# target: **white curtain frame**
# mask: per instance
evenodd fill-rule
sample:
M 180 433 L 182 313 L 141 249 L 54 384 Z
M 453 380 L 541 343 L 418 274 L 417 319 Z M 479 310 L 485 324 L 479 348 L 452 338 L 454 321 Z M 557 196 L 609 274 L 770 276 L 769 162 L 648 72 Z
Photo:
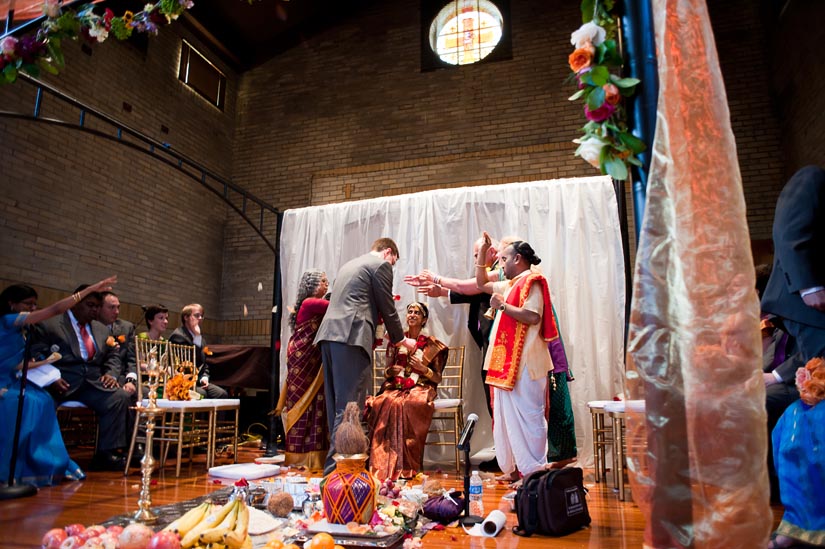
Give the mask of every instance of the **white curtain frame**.
M 449 346 L 466 346 L 464 378 L 465 415 L 475 411 L 479 417 L 472 446 L 475 451 L 492 445 L 491 421 L 486 409 L 480 374 L 481 354 L 467 330 L 468 305 L 450 305 L 449 300 L 417 297 L 413 288 L 403 282 L 404 275 L 417 273 L 426 267 L 442 276 L 467 278 L 473 275 L 472 245 L 485 229 L 495 238 L 513 235 L 530 242 L 543 262 L 538 266 L 547 277 L 575 381 L 569 385 L 575 416 L 579 456 L 582 465 L 592 465 L 592 436 L 587 401 L 610 399 L 623 390 L 623 334 L 625 319 L 625 276 L 617 202 L 611 178 L 602 176 L 431 191 L 284 211 L 280 259 L 283 288 L 281 347 L 281 384 L 286 374 L 286 344 L 290 336 L 287 307 L 294 304 L 301 274 L 310 267 L 326 270 L 334 294 L 336 271 L 346 262 L 368 251 L 374 239 L 385 236 L 395 239 L 401 255 L 394 269 L 394 293 L 401 296 L 396 305 L 403 322 L 405 305 L 415 299 L 426 302 L 431 313 L 426 330 Z M 425 459 L 448 463 L 452 453 L 430 447 Z

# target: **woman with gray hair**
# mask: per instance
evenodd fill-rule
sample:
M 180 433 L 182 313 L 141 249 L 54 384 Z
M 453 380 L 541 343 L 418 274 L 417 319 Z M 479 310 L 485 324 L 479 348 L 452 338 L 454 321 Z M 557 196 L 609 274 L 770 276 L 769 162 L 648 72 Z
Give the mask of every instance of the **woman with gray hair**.
M 329 285 L 326 275 L 323 271 L 312 269 L 303 273 L 299 285 L 297 299 L 289 317 L 289 325 L 294 330 L 287 347 L 287 371 L 286 380 L 276 412 L 282 413 L 286 438 L 285 465 L 302 465 L 312 468 L 323 468 L 328 448 L 328 432 L 322 363 L 320 350 L 312 344 L 329 303 L 324 297 Z

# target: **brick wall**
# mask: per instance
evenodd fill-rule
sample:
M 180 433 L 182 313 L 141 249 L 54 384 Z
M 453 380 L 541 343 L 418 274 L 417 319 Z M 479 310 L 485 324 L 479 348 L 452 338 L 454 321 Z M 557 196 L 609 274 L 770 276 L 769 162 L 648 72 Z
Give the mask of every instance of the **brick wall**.
M 583 118 L 577 105 L 566 101 L 572 87 L 566 84 L 570 32 L 580 24 L 577 2 L 554 0 L 512 2 L 513 58 L 507 61 L 422 73 L 419 66 L 419 4 L 386 1 L 359 8 L 339 23 L 241 76 L 222 66 L 229 79 L 225 113 L 212 108 L 176 80 L 180 36 L 191 38 L 180 26 L 169 27 L 150 40 L 147 55 L 126 44 L 104 44 L 90 57 L 68 45 L 68 69 L 53 83 L 196 159 L 281 209 L 439 188 L 591 175 L 596 171 L 572 155 Z M 122 274 L 119 290 L 123 303 L 163 302 L 173 310 L 190 301 L 202 301 L 213 324 L 206 331 L 237 343 L 267 343 L 273 283 L 274 256 L 247 224 L 194 182 L 136 152 L 80 133 L 0 118 L 0 226 L 0 278 L 25 281 L 64 291 L 113 271 Z M 758 4 L 747 0 L 709 2 L 736 136 L 752 239 L 769 239 L 775 199 L 789 171 L 802 162 L 823 162 L 823 126 L 819 112 L 822 69 L 804 64 L 804 53 L 814 51 L 815 29 L 797 35 L 795 29 L 816 24 L 795 2 L 779 21 L 764 20 Z M 18 86 L 0 87 L 0 104 L 4 110 L 18 104 L 29 110 L 31 93 Z M 777 28 L 779 59 L 771 66 L 770 37 Z M 130 115 L 122 111 L 123 100 L 134 106 Z M 269 221 L 264 232 L 274 237 L 274 224 Z M 778 101 L 772 98 L 772 73 Z M 629 219 L 632 248 L 633 219 Z
M 825 166 L 825 124 L 821 113 L 825 110 L 825 64 L 812 58 L 811 54 L 820 51 L 822 32 L 820 21 L 825 17 L 825 3 L 814 0 L 799 0 L 787 3 L 785 10 L 772 21 L 777 34 L 770 43 L 768 54 L 772 60 L 773 89 L 778 106 L 786 155 L 785 180 L 801 167 L 810 164 Z
M 0 278 L 68 292 L 81 282 L 93 282 L 109 274 L 119 274 L 117 290 L 125 304 L 123 317 L 137 321 L 141 315 L 137 304 L 160 302 L 176 312 L 185 302 L 201 301 L 212 316 L 219 317 L 226 208 L 220 199 L 205 191 L 196 181 L 132 148 L 78 131 L 33 122 L 0 118 L 0 267 Z M 113 40 L 93 48 L 91 57 L 75 43 L 65 44 L 67 67 L 62 75 L 46 80 L 63 91 L 199 161 L 224 177 L 231 174 L 231 141 L 234 130 L 236 77 L 227 67 L 222 67 L 229 80 L 225 113 L 210 105 L 176 79 L 181 35 L 195 43 L 185 30 L 175 24 L 149 40 L 147 51 Z M 4 110 L 31 112 L 35 88 L 19 81 L 16 85 L 0 87 L 0 104 Z M 46 95 L 42 116 L 78 120 L 78 110 L 62 106 Z M 115 131 L 87 118 L 89 126 L 111 134 Z M 124 101 L 133 107 L 130 113 L 122 109 Z

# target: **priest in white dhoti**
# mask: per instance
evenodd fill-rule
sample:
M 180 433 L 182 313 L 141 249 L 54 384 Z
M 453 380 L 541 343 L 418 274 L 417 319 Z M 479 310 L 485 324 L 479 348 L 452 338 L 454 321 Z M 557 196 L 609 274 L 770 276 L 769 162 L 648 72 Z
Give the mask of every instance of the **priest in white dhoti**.
M 515 241 L 500 252 L 499 264 L 507 280 L 499 282 L 488 282 L 485 265 L 476 265 L 476 280 L 480 290 L 491 294 L 491 306 L 499 311 L 493 325 L 489 349 L 485 361 L 487 384 L 491 386 L 493 394 L 494 422 L 493 433 L 497 459 L 504 477 L 516 481 L 519 473 L 525 475 L 547 466 L 547 423 L 545 417 L 545 397 L 548 372 L 554 370 L 547 343 L 559 337 L 552 309 L 547 281 L 540 273 L 531 271 L 531 266 L 541 262 L 530 245 L 523 241 Z M 477 257 L 484 257 L 491 241 L 486 231 Z

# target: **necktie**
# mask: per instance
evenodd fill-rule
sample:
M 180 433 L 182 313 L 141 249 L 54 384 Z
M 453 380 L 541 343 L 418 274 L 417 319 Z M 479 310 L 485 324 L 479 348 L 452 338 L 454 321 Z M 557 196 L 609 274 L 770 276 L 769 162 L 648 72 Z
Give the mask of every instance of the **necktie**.
M 82 341 L 87 353 L 87 361 L 91 361 L 95 354 L 95 347 L 94 342 L 92 338 L 87 330 L 85 325 L 80 325 L 80 332 Z

